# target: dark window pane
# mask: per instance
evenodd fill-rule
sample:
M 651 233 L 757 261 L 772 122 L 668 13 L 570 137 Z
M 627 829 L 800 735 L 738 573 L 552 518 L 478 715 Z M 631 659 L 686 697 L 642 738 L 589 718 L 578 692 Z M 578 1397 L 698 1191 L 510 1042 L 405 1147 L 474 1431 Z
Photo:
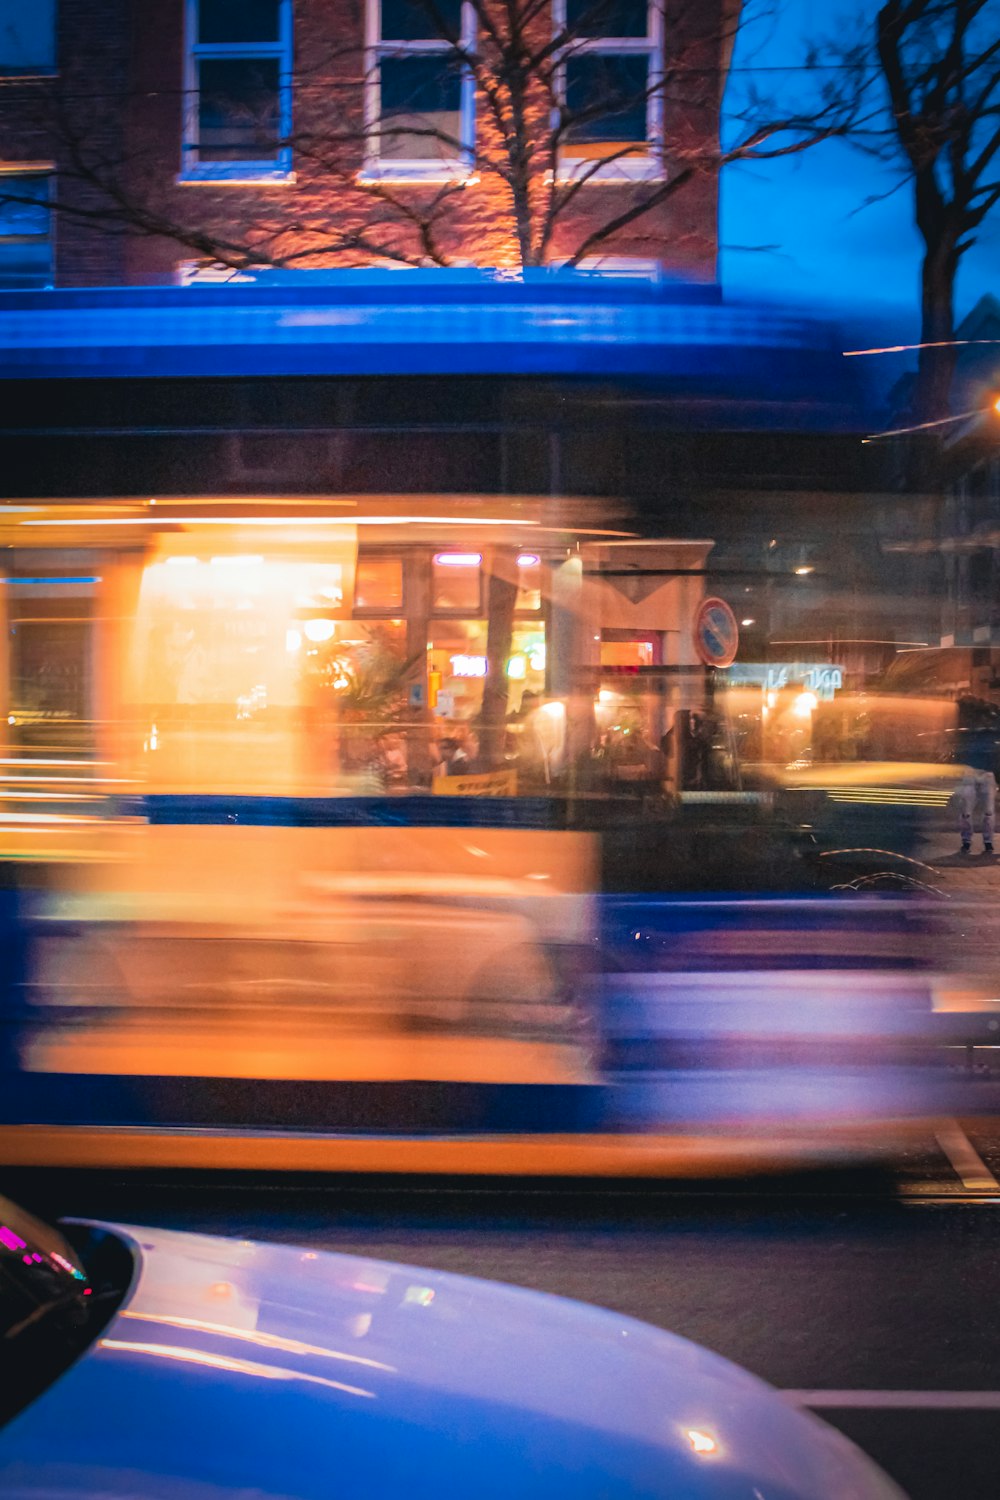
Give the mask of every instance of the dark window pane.
M 198 39 L 200 43 L 240 43 L 271 42 L 279 40 L 279 0 L 200 0 L 199 13 Z
M 383 58 L 380 66 L 381 88 L 381 118 L 379 122 L 378 154 L 384 159 L 405 160 L 442 159 L 453 158 L 460 150 L 461 120 L 461 71 L 455 59 L 437 56 L 415 56 L 403 58 Z
M 10 698 L 11 712 L 24 727 L 50 720 L 83 720 L 87 715 L 89 667 L 88 654 L 93 645 L 86 621 L 32 619 L 15 622 L 11 628 L 12 648 Z
M 5 0 L 0 0 L 0 73 L 29 70 L 33 67 L 53 67 L 55 62 L 54 0 Z
M 51 244 L 48 239 L 24 241 L 6 241 L 0 238 L 0 288 L 8 289 L 45 287 L 52 283 Z
M 567 29 L 573 34 L 583 37 L 643 37 L 647 35 L 648 23 L 648 9 L 646 0 L 566 0 Z
M 277 59 L 202 59 L 199 64 L 200 91 L 198 152 L 202 161 L 269 161 L 277 158 L 279 127 L 279 65 Z
M 566 109 L 569 121 L 565 139 L 570 143 L 641 143 L 647 140 L 648 78 L 648 59 L 644 57 L 605 55 L 589 53 L 568 59 L 566 65 Z
M 461 24 L 461 0 L 381 0 L 381 36 L 383 40 L 399 41 L 427 39 L 454 39 L 459 36 Z
M 49 184 L 47 175 L 0 174 L 0 237 L 15 236 L 46 236 L 49 232 L 49 210 L 48 206 Z

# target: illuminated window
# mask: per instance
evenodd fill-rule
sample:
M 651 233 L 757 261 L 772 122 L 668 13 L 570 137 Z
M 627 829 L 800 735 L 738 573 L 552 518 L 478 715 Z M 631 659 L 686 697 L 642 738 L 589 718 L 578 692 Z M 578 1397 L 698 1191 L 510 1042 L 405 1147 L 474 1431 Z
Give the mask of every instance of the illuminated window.
M 629 178 L 653 176 L 659 169 L 657 150 L 661 136 L 662 29 L 659 7 L 644 0 L 554 0 L 554 18 L 557 32 L 566 31 L 560 71 L 560 97 L 562 136 L 560 156 L 564 172 L 585 172 L 597 162 L 603 164 L 593 173 L 603 180 L 615 176 Z
M 34 0 L 28 5 L 25 0 L 0 0 L 0 76 L 14 74 L 29 74 L 52 69 L 55 65 L 55 0 Z
M 481 609 L 481 558 L 478 553 L 438 553 L 433 560 L 432 593 L 433 606 L 434 610 L 477 612 Z
M 401 557 L 375 553 L 368 554 L 360 553 L 356 567 L 354 604 L 356 610 L 391 611 L 403 609 L 403 566 Z
M 487 628 L 485 622 L 476 620 L 436 620 L 431 623 L 428 633 L 427 648 L 428 681 L 432 709 L 437 716 L 446 720 L 467 720 L 475 717 L 481 709 L 484 682 L 487 674 Z
M 473 6 L 460 0 L 437 0 L 433 7 L 418 0 L 369 0 L 368 25 L 369 59 L 366 112 L 369 146 L 366 170 L 381 176 L 421 179 L 466 170 L 471 164 L 474 124 L 474 88 L 471 73 L 461 63 L 458 47 L 471 45 L 475 32 Z
M 183 151 L 183 176 L 197 178 L 269 178 L 286 176 L 291 169 L 290 150 L 282 144 L 289 134 L 291 119 L 291 0 L 188 0 L 188 59 L 186 124 Z
M 635 668 L 652 666 L 656 660 L 653 643 L 648 640 L 635 639 L 614 641 L 602 640 L 600 648 L 600 660 L 602 666 L 630 667 Z
M 0 172 L 0 288 L 27 288 L 49 286 L 52 281 L 52 244 L 50 231 L 49 182 L 48 173 Z
M 541 622 L 522 622 L 515 625 L 512 634 L 512 653 L 506 664 L 506 674 L 508 681 L 508 711 L 515 711 L 520 707 L 525 692 L 540 696 L 545 694 L 547 657 L 545 629 Z

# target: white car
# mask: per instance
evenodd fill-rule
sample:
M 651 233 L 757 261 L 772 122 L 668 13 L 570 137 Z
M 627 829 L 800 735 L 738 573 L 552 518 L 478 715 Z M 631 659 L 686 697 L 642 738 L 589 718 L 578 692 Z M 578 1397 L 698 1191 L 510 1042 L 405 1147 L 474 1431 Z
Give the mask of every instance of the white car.
M 902 1500 L 898 1488 L 840 1434 L 789 1406 L 760 1380 L 696 1345 L 631 1319 L 555 1297 L 431 1271 L 337 1254 L 109 1224 L 69 1222 L 57 1233 L 0 1199 L 0 1491 L 6 1500 L 332 1500 L 548 1500 L 564 1496 L 579 1500 Z

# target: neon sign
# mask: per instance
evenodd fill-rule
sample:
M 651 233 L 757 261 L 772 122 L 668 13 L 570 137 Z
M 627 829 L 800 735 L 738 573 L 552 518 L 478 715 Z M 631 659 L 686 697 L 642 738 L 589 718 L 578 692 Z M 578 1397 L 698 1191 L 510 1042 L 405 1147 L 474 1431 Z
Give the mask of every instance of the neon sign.
M 476 678 L 486 678 L 488 667 L 487 657 L 483 655 L 455 654 L 450 657 L 453 675 L 457 677 Z

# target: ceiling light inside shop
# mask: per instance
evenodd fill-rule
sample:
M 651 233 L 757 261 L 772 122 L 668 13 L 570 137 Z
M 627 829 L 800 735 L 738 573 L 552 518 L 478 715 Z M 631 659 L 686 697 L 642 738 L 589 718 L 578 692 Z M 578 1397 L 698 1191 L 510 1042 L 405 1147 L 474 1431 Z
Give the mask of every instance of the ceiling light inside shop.
M 335 634 L 336 626 L 334 621 L 324 618 L 318 618 L 304 622 L 303 629 L 306 637 L 311 643 L 318 644 L 328 641 Z

